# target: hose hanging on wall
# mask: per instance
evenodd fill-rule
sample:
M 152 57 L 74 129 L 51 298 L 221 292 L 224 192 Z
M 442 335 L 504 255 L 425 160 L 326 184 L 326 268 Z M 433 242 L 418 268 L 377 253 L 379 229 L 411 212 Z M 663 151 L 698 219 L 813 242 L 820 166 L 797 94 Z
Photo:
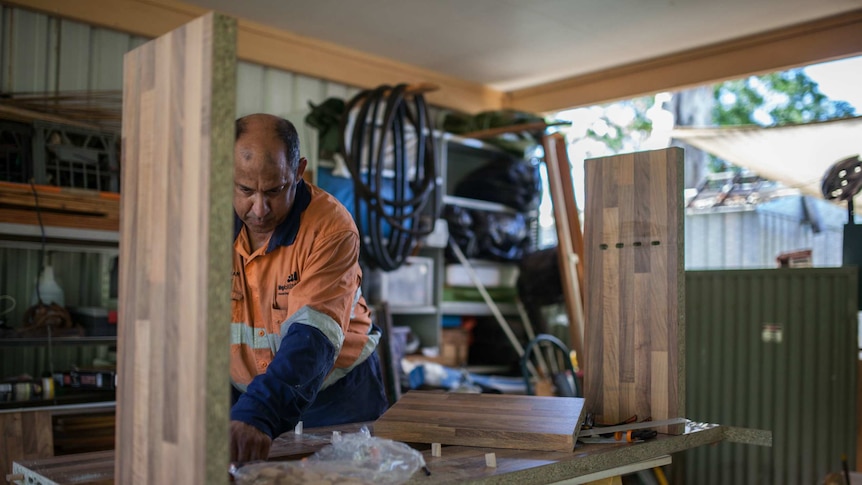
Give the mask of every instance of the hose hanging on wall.
M 362 236 L 361 253 L 363 260 L 371 266 L 390 272 L 400 267 L 416 246 L 418 239 L 431 233 L 438 215 L 437 187 L 438 181 L 432 128 L 428 111 L 422 94 L 407 94 L 407 84 L 384 86 L 360 92 L 349 101 L 341 120 L 341 152 L 353 180 L 355 201 L 354 218 Z

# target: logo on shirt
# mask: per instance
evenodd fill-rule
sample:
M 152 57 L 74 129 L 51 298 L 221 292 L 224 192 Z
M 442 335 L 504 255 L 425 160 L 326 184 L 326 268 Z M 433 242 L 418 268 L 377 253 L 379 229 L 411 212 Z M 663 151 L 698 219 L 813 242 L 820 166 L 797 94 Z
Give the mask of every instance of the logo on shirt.
M 299 276 L 297 271 L 292 272 L 294 273 L 289 274 L 284 284 L 277 284 L 278 295 L 286 295 L 299 281 Z

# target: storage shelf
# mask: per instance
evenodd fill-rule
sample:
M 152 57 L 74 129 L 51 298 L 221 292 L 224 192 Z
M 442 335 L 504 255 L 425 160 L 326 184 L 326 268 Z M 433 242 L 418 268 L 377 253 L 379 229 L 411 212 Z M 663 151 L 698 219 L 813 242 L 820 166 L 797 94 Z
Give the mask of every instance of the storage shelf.
M 400 315 L 411 314 L 434 315 L 437 311 L 436 307 L 432 306 L 390 306 L 388 311 L 392 314 L 398 314 Z
M 448 315 L 475 316 L 488 316 L 493 315 L 490 308 L 486 303 L 482 302 L 454 301 L 443 301 L 441 304 L 441 313 Z M 513 303 L 497 303 L 497 306 L 503 315 L 515 316 L 518 315 L 517 306 Z
M 470 209 L 496 212 L 509 213 L 513 214 L 517 212 L 512 208 L 500 203 L 476 199 L 467 198 L 450 195 L 444 195 L 443 200 L 444 204 Z
M 116 336 L 95 336 L 91 337 L 55 337 L 50 339 L 51 345 L 58 346 L 79 346 L 110 345 L 114 344 L 118 341 Z M 46 346 L 50 343 L 48 337 L 40 338 L 0 338 L 0 347 Z
M 89 412 L 112 411 L 116 406 L 116 390 L 71 390 L 66 393 L 58 396 L 53 399 L 44 399 L 20 401 L 10 401 L 0 403 L 0 414 L 25 411 L 29 412 L 42 411 L 51 411 L 56 414 L 68 414 L 78 412 Z
M 121 234 L 117 231 L 90 229 L 82 229 L 59 226 L 44 226 L 46 248 L 50 250 L 70 250 L 86 252 L 102 252 L 117 253 Z M 0 246 L 15 248 L 40 248 L 42 243 L 42 233 L 39 225 L 0 222 L 0 235 L 2 239 Z
M 451 146 L 472 148 L 473 149 L 496 153 L 505 154 L 506 152 L 497 146 L 476 138 L 469 138 L 449 133 L 443 133 L 440 137 L 444 140 Z

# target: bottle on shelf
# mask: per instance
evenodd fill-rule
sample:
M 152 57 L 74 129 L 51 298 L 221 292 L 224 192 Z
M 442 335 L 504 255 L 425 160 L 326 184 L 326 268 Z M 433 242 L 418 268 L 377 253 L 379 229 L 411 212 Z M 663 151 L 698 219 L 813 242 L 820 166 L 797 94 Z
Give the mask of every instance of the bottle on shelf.
M 46 305 L 54 303 L 62 307 L 65 307 L 64 291 L 56 281 L 54 275 L 54 268 L 49 262 L 44 268 L 39 278 L 34 292 L 31 298 L 31 305 L 35 305 L 41 302 Z

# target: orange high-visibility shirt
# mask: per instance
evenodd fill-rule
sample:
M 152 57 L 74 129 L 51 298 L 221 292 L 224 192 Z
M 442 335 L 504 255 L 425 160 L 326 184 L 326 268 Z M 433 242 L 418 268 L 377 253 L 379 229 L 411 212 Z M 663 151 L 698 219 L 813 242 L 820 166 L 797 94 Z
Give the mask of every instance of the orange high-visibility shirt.
M 298 186 L 294 205 L 285 221 L 276 228 L 267 245 L 251 253 L 246 227 L 241 224 L 234 243 L 232 290 L 231 359 L 231 381 L 242 392 L 255 376 L 266 371 L 290 325 L 305 324 L 319 329 L 339 351 L 333 368 L 323 385 L 323 389 L 341 378 L 373 352 L 380 338 L 379 332 L 372 330 L 370 311 L 361 293 L 362 272 L 358 262 L 360 239 L 354 222 L 348 211 L 332 196 L 316 186 L 302 182 Z

